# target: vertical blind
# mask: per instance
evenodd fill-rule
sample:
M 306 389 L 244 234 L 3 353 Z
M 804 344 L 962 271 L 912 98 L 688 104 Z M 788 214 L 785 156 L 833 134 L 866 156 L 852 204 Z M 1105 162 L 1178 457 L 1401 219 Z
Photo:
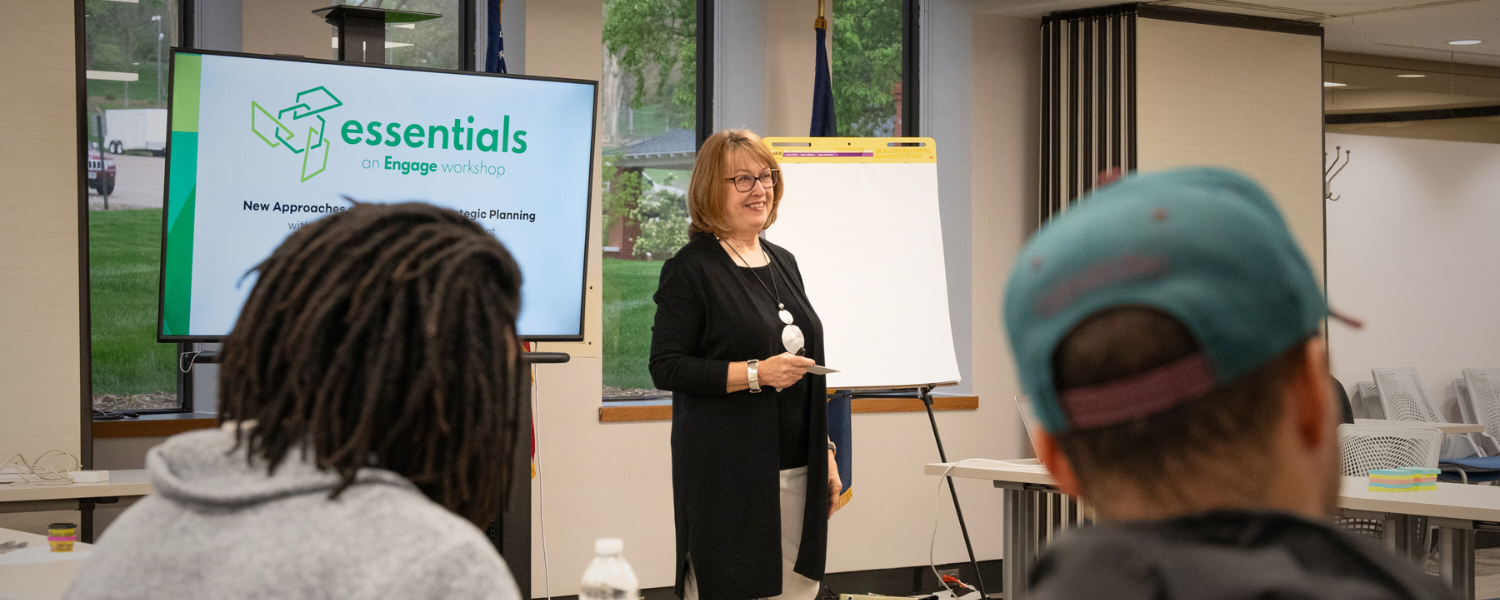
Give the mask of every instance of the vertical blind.
M 1066 210 L 1071 203 L 1094 188 L 1098 174 L 1115 168 L 1130 171 L 1136 168 L 1135 105 L 1135 38 L 1136 16 L 1134 4 L 1057 13 L 1043 19 L 1041 34 L 1041 117 L 1039 215 L 1041 223 Z

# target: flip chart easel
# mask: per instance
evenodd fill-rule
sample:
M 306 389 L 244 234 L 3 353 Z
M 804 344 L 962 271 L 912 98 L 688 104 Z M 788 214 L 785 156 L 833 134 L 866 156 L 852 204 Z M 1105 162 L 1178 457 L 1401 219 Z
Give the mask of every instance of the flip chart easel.
M 780 166 L 783 192 L 776 223 L 766 233 L 769 240 L 790 250 L 796 257 L 807 293 L 823 324 L 826 366 L 840 371 L 827 376 L 828 385 L 843 401 L 853 396 L 852 390 L 906 390 L 924 402 L 941 460 L 947 460 L 932 408 L 931 390 L 960 381 L 949 313 L 938 189 L 936 146 L 932 138 L 852 138 L 772 137 L 764 140 Z M 948 485 L 981 593 L 986 591 L 951 477 Z M 843 448 L 851 440 L 832 440 Z

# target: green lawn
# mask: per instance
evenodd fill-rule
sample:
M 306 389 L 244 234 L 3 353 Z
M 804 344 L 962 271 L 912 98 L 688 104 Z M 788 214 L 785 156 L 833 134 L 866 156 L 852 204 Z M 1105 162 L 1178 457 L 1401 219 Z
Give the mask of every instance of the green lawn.
M 89 211 L 90 304 L 92 327 L 92 381 L 94 395 L 176 393 L 174 362 L 175 345 L 156 343 L 162 216 L 160 208 L 140 210 Z
M 662 261 L 641 261 L 604 258 L 603 263 L 604 296 L 603 311 L 603 385 L 610 387 L 629 389 L 649 389 L 654 388 L 648 370 L 648 361 L 655 306 L 652 296 L 657 288 Z

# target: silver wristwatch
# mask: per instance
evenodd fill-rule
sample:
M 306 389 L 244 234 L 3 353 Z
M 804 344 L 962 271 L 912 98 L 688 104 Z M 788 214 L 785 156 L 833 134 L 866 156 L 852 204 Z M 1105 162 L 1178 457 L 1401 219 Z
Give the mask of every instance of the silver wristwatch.
M 762 391 L 758 380 L 758 359 L 752 359 L 747 362 L 747 375 L 750 393 L 758 393 Z

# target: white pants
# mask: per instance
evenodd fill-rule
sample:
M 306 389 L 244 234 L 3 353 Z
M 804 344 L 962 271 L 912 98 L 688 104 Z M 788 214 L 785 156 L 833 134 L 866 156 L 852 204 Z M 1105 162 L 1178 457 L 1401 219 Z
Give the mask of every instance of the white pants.
M 781 528 L 782 536 L 782 593 L 768 600 L 815 600 L 820 589 L 820 583 L 795 572 L 794 569 L 799 552 L 808 482 L 807 478 L 808 466 L 779 471 Z M 684 588 L 684 600 L 700 600 L 690 555 Z

